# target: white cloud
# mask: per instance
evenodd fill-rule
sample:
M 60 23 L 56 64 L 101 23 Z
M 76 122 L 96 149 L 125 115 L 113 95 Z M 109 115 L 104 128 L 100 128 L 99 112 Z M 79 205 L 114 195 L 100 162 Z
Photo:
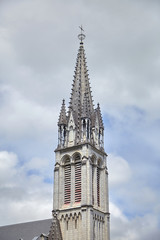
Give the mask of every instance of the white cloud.
M 52 172 L 49 171 L 49 166 L 50 162 L 46 159 L 34 158 L 22 165 L 19 160 L 16 154 L 5 151 L 0 152 L 0 191 L 1 192 L 0 199 L 0 213 L 1 211 L 0 225 L 9 224 L 20 222 L 29 221 L 39 219 L 50 218 L 52 209 L 52 184 L 46 183 L 44 178 L 52 178 Z M 40 170 L 40 174 L 36 175 L 38 173 L 31 170 Z
M 129 181 L 131 177 L 132 173 L 129 165 L 127 161 L 121 157 L 120 156 L 116 156 L 113 154 L 109 154 L 108 159 L 109 178 L 109 183 L 111 186 L 112 187 L 120 185 Z
M 12 153 L 8 153 L 7 151 L 3 151 L 1 152 L 0 153 L 0 185 L 1 187 L 5 185 L 12 185 L 12 181 L 16 175 L 16 173 L 15 169 L 17 164 L 18 164 L 18 160 L 16 154 Z
M 79 21 L 85 22 L 87 35 L 86 45 L 87 57 L 90 67 L 91 80 L 95 98 L 102 103 L 106 111 L 110 108 L 122 108 L 129 105 L 134 105 L 142 109 L 155 118 L 159 117 L 159 90 L 159 41 L 160 35 L 157 30 L 159 26 L 159 4 L 153 4 L 141 2 L 129 2 L 124 0 L 120 3 L 117 1 L 101 1 L 101 5 L 96 1 L 86 3 L 84 2 L 75 4 L 72 0 L 70 4 L 55 2 L 53 7 L 52 1 L 31 1 L 23 2 L 17 1 L 13 3 L 3 4 L 1 18 L 3 23 L 2 31 L 6 32 L 2 46 L 5 51 L 3 55 L 3 69 L 2 73 L 8 69 L 8 59 L 12 62 L 9 67 L 13 73 L 8 80 L 21 90 L 23 94 L 37 101 L 45 102 L 50 105 L 52 100 L 57 104 L 58 91 L 53 89 L 58 89 L 59 79 L 64 86 L 61 90 L 61 94 L 68 97 L 69 90 L 67 82 L 71 85 L 73 70 L 73 66 L 76 57 L 75 50 L 76 49 L 75 40 L 72 36 L 76 24 L 79 25 Z M 93 21 L 97 15 L 97 22 Z M 81 15 L 81 10 L 83 13 L 83 18 Z M 8 47 L 5 48 L 6 42 Z
M 152 188 L 146 183 L 144 178 L 136 173 L 136 166 L 132 165 L 132 166 L 125 160 L 121 157 L 113 154 L 109 154 L 108 160 L 109 178 L 110 199 L 111 227 L 111 239 L 118 240 L 129 240 L 127 239 L 135 240 L 148 239 L 153 236 L 158 239 L 160 235 L 159 226 L 159 194 L 156 188 Z M 142 172 L 142 169 L 138 171 Z
M 46 170 L 47 170 L 49 163 L 49 159 L 45 159 L 34 157 L 36 158 L 33 158 L 29 161 L 26 163 L 25 163 L 24 167 L 29 170 L 30 169 L 36 169 L 42 171 L 45 169 Z
M 160 232 L 158 226 L 159 225 L 158 220 L 158 213 L 156 214 L 146 214 L 142 216 L 135 216 L 131 218 L 127 218 L 117 206 L 111 202 L 110 204 L 111 218 L 111 239 L 118 240 L 129 240 L 127 239 L 134 240 L 149 239 L 153 237 L 155 238 L 153 239 L 158 239 L 160 235 Z
M 29 136 L 36 137 L 41 136 L 46 132 L 54 132 L 57 125 L 58 112 L 57 108 L 45 107 L 31 100 L 27 99 L 14 89 L 8 86 L 3 86 L 1 89 L 1 93 L 3 98 L 4 104 L 0 108 L 0 115 L 3 116 L 0 120 L 0 130 L 1 134 L 12 138 L 16 138 L 22 136 Z M 56 118 L 53 117 L 56 115 Z
M 114 217 L 112 218 L 117 218 L 120 220 L 118 221 L 127 222 L 128 221 L 127 218 L 118 207 L 119 206 L 117 206 L 111 202 L 110 201 L 109 207 L 111 214 L 111 218 Z

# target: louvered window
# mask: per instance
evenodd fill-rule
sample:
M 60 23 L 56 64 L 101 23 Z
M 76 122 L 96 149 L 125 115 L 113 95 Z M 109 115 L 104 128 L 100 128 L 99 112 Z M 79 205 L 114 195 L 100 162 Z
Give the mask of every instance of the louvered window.
M 78 155 L 75 160 L 75 202 L 80 202 L 81 200 L 81 165 L 80 158 Z
M 92 164 L 92 203 L 94 206 L 94 166 Z
M 97 168 L 97 203 L 99 207 L 100 205 L 100 171 L 98 167 Z
M 69 204 L 71 201 L 71 166 L 68 162 L 67 160 L 65 167 L 64 168 L 64 176 L 65 174 L 64 179 L 64 202 L 65 204 Z

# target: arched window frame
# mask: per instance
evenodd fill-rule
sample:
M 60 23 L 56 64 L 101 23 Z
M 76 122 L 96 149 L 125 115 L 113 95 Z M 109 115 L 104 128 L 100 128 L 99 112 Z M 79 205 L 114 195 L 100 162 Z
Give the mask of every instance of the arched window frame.
M 82 165 L 81 160 L 81 155 L 78 153 L 77 152 L 74 156 L 74 160 L 75 172 L 75 201 L 76 203 L 81 202 L 81 163 Z
M 64 172 L 64 204 L 70 204 L 71 202 L 71 163 L 70 158 L 68 155 L 63 158 Z
M 100 173 L 101 163 L 101 159 L 98 159 L 97 164 L 97 204 L 99 208 L 100 206 L 100 190 L 101 192 L 100 185 Z
M 92 176 L 91 175 L 92 179 L 92 202 L 93 206 L 95 202 L 95 198 L 94 194 L 95 194 L 94 190 L 95 186 L 94 187 L 95 183 L 95 179 L 94 181 L 95 177 L 95 172 L 96 160 L 96 156 L 94 155 L 92 155 L 91 160 L 91 170 L 92 174 L 91 172 Z

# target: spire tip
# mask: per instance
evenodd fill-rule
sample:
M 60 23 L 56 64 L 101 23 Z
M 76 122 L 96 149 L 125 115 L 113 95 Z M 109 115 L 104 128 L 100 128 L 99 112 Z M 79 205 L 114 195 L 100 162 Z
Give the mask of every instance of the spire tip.
M 79 27 L 81 31 L 81 32 L 78 36 L 78 37 L 81 42 L 82 44 L 83 42 L 83 41 L 85 38 L 86 37 L 85 34 L 81 33 L 84 32 L 82 25 L 80 26 Z

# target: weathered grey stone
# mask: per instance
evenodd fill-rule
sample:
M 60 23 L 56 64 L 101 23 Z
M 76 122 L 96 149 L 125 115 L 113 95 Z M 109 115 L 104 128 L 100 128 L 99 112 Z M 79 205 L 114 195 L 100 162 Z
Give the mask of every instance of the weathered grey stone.
M 108 176 L 106 159 L 107 155 L 104 150 L 104 128 L 103 121 L 99 104 L 98 104 L 96 109 L 94 109 L 86 63 L 85 54 L 82 39 L 81 40 L 79 50 L 78 52 L 74 78 L 72 87 L 71 100 L 69 104 L 68 114 L 66 115 L 64 100 L 63 102 L 58 123 L 58 131 L 59 135 L 58 146 L 55 152 L 56 156 L 56 160 L 54 172 L 54 192 L 53 211 L 57 213 L 56 217 L 58 218 L 62 234 L 63 240 L 109 240 L 109 215 L 108 192 Z M 55 227 L 53 231 L 57 231 Z

